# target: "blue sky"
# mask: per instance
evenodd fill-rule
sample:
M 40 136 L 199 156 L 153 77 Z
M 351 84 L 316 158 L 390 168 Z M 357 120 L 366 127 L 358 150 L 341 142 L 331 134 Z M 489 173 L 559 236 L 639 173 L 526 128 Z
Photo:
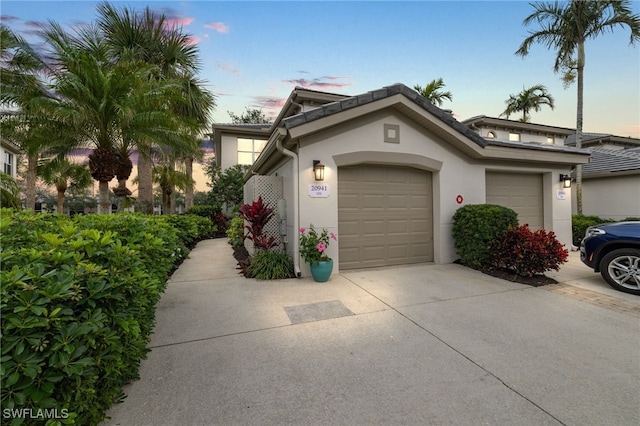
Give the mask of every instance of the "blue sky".
M 554 54 L 538 44 L 525 59 L 513 55 L 528 32 L 521 21 L 533 11 L 527 1 L 414 1 L 410 2 L 318 1 L 291 2 L 199 1 L 147 1 L 112 1 L 116 5 L 141 10 L 148 6 L 180 24 L 198 46 L 202 62 L 200 77 L 217 97 L 217 107 L 213 117 L 215 122 L 229 122 L 228 110 L 240 115 L 245 107 L 260 108 L 268 115 L 274 116 L 295 85 L 335 93 L 355 95 L 398 82 L 411 87 L 442 77 L 454 100 L 443 104 L 461 120 L 478 115 L 498 116 L 504 109 L 506 99 L 526 87 L 543 83 L 556 99 L 556 110 L 545 109 L 533 115 L 532 121 L 562 127 L 575 127 L 576 86 L 564 89 L 558 75 L 553 72 Z M 585 131 L 640 137 L 640 45 L 629 46 L 629 29 L 619 28 L 586 44 L 585 107 Z M 22 1 L 1 0 L 0 9 L 1 22 L 35 42 L 32 35 L 36 24 L 52 20 L 68 26 L 91 22 L 96 16 L 94 1 Z M 640 13 L 640 1 L 631 3 L 634 13 Z

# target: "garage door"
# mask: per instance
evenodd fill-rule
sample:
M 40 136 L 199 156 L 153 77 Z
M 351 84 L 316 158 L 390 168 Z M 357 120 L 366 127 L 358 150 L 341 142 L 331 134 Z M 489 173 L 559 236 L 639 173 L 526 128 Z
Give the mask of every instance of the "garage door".
M 345 166 L 338 169 L 338 197 L 340 269 L 350 269 L 427 262 L 433 261 L 432 200 L 432 181 L 430 172 L 407 167 L 372 165 Z
M 529 224 L 530 229 L 543 229 L 543 217 L 542 174 L 536 174 L 504 173 L 496 172 L 486 172 L 486 202 L 489 204 L 496 204 L 511 208 L 518 214 L 518 219 L 520 224 Z

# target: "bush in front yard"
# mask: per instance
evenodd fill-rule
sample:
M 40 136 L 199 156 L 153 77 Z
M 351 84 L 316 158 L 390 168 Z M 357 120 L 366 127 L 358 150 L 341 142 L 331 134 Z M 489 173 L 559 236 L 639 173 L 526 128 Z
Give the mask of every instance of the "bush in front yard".
M 490 245 L 490 250 L 495 267 L 510 270 L 521 276 L 531 277 L 537 274 L 542 274 L 549 270 L 558 270 L 561 264 L 567 261 L 568 252 L 556 238 L 554 233 L 543 230 L 531 231 L 527 224 L 521 226 L 511 227 L 501 237 Z
M 0 370 L 2 411 L 6 413 L 57 409 L 69 413 L 69 418 L 61 421 L 65 424 L 94 425 L 101 421 L 110 405 L 121 398 L 123 384 L 138 377 L 139 362 L 145 357 L 155 319 L 155 308 L 175 262 L 184 258 L 188 252 L 173 225 L 187 228 L 184 238 L 192 238 L 198 227 L 192 228 L 190 218 L 176 220 L 136 214 L 100 215 L 81 215 L 71 218 L 61 215 L 37 214 L 2 209 L 0 216 L 0 305 L 2 309 Z M 42 420 L 16 418 L 12 420 L 4 418 L 7 424 L 45 424 Z
M 572 215 L 572 241 L 575 246 L 580 246 L 580 244 L 585 235 L 586 229 L 591 226 L 595 226 L 600 224 L 607 223 L 616 222 L 616 220 L 603 218 L 593 215 L 588 216 L 582 215 Z M 640 219 L 639 217 L 628 217 L 622 221 L 639 221 Z
M 473 268 L 482 269 L 491 264 L 491 256 L 489 246 L 499 240 L 509 227 L 518 225 L 517 213 L 511 209 L 501 206 L 488 204 L 465 205 L 456 211 L 453 217 L 453 236 L 457 253 L 461 257 L 462 263 Z
M 290 278 L 294 277 L 294 268 L 292 259 L 288 254 L 273 250 L 259 250 L 250 260 L 246 276 L 262 280 L 270 280 Z

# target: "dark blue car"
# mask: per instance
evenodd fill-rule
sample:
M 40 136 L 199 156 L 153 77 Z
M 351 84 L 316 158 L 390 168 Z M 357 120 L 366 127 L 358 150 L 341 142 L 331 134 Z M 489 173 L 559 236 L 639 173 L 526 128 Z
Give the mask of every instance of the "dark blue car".
M 589 227 L 581 244 L 580 251 L 581 261 L 596 272 L 600 272 L 602 276 L 610 286 L 623 292 L 640 295 L 640 221 L 610 223 Z

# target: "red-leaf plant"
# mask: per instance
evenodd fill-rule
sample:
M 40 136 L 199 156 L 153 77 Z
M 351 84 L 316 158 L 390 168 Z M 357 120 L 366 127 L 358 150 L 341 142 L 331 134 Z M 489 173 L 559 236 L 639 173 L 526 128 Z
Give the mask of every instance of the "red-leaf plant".
M 240 207 L 238 215 L 249 223 L 249 225 L 244 225 L 248 232 L 247 238 L 253 241 L 255 247 L 261 249 L 268 249 L 276 245 L 275 237 L 271 237 L 267 238 L 263 233 L 264 228 L 274 214 L 273 209 L 268 206 L 268 204 L 264 203 L 260 195 L 257 201 L 252 202 L 252 204 L 245 204 Z

